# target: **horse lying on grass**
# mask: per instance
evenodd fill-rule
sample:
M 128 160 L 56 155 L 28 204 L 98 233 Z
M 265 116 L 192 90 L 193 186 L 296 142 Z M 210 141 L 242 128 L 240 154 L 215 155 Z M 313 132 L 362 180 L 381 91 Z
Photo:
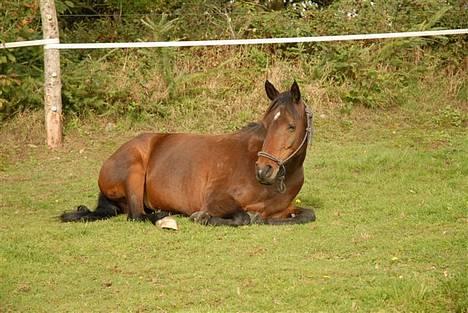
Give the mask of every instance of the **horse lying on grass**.
M 304 182 L 303 162 L 306 156 L 307 146 L 312 134 L 312 114 L 302 100 L 298 84 L 294 82 L 289 90 L 281 93 L 267 80 L 265 86 L 266 93 L 271 102 L 262 119 L 235 133 L 222 135 L 204 135 L 173 133 L 147 133 L 139 135 L 121 146 L 102 166 L 98 181 L 100 192 L 96 209 L 92 211 L 81 205 L 74 211 L 63 213 L 60 217 L 63 222 L 80 221 L 92 221 L 109 218 L 121 214 L 127 214 L 129 220 L 148 221 L 154 222 L 170 214 L 182 214 L 190 217 L 193 221 L 207 225 L 224 225 L 237 226 L 255 223 L 264 224 L 294 224 L 315 221 L 315 213 L 310 209 L 296 207 L 294 201 Z

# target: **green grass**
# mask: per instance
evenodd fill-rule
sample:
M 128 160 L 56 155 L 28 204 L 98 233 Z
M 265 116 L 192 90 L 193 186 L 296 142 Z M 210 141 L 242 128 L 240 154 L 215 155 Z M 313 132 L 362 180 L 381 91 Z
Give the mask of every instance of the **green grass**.
M 109 133 L 70 131 L 64 150 L 53 152 L 41 146 L 30 147 L 23 143 L 16 151 L 6 155 L 1 177 L 0 272 L 0 312 L 335 312 L 466 312 L 468 308 L 467 248 L 468 168 L 468 143 L 464 126 L 441 127 L 429 118 L 416 122 L 402 111 L 387 113 L 366 111 L 367 118 L 340 115 L 316 119 L 316 136 L 306 162 L 306 182 L 299 196 L 303 204 L 316 208 L 317 222 L 295 226 L 203 227 L 178 216 L 180 232 L 163 231 L 150 224 L 127 222 L 124 216 L 111 220 L 85 224 L 61 224 L 53 217 L 77 204 L 93 205 L 97 192 L 96 180 L 101 162 L 132 133 L 128 131 Z

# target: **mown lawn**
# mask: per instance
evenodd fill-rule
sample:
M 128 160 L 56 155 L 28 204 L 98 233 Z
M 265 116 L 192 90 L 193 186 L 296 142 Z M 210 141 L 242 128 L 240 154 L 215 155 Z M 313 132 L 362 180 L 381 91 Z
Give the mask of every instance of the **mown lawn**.
M 186 218 L 178 217 L 179 232 L 163 231 L 150 224 L 126 222 L 125 217 L 87 224 L 61 224 L 54 217 L 77 204 L 93 205 L 97 193 L 96 178 L 101 163 L 131 132 L 122 137 L 111 133 L 68 135 L 65 149 L 53 153 L 42 146 L 20 146 L 27 152 L 21 157 L 8 159 L 1 172 L 0 238 L 0 312 L 324 312 L 466 312 L 468 308 L 467 277 L 468 141 L 463 127 L 421 127 L 398 117 L 377 117 L 373 120 L 348 120 L 324 116 L 317 118 L 316 136 L 306 162 L 306 182 L 299 196 L 302 205 L 316 208 L 317 221 L 311 224 L 291 226 L 206 227 L 190 223 Z

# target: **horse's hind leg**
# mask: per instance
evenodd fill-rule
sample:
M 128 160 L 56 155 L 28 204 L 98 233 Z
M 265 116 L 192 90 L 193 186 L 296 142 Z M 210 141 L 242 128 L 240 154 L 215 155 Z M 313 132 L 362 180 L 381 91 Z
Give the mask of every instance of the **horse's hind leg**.
M 145 174 L 144 169 L 140 166 L 134 166 L 128 170 L 129 174 L 126 180 L 125 185 L 125 190 L 128 213 L 127 219 L 129 220 L 142 221 L 146 220 L 150 216 L 145 213 L 144 202 L 144 194 Z
M 63 222 L 87 222 L 106 219 L 110 218 L 122 213 L 122 209 L 117 206 L 117 204 L 107 198 L 100 192 L 97 205 L 95 210 L 91 211 L 90 209 L 83 205 L 79 205 L 75 211 L 71 211 L 65 212 L 59 217 Z

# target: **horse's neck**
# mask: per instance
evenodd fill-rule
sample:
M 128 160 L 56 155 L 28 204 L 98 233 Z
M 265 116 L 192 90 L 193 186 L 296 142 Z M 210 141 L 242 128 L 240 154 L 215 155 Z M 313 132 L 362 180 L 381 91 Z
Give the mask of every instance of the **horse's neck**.
M 303 148 L 298 152 L 296 156 L 295 156 L 290 160 L 289 160 L 285 166 L 286 168 L 286 172 L 293 173 L 297 170 L 303 168 L 303 164 L 305 160 L 307 151 L 307 144 L 305 144 Z
M 303 168 L 303 164 L 305 160 L 309 144 L 313 133 L 312 130 L 312 125 L 311 114 L 309 117 L 310 112 L 309 112 L 306 107 L 306 112 L 305 116 L 306 120 L 306 126 L 311 128 L 310 132 L 308 134 L 306 128 L 304 135 L 302 136 L 306 136 L 308 137 L 304 137 L 305 142 L 303 142 L 303 144 L 302 148 L 298 151 L 297 155 L 290 160 L 291 164 L 287 165 L 286 166 L 286 170 L 291 172 L 291 173 L 299 169 Z

